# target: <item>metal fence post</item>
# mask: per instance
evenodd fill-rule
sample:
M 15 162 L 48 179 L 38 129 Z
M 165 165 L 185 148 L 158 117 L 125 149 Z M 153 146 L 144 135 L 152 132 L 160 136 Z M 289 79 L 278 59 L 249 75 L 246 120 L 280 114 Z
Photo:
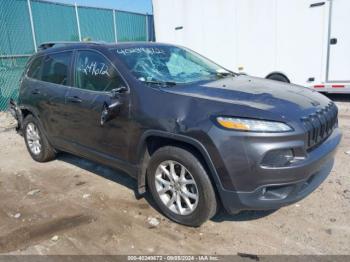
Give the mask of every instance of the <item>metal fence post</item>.
M 30 0 L 27 0 L 27 4 L 29 12 L 30 21 L 32 34 L 33 41 L 34 47 L 35 52 L 37 52 L 37 44 L 35 34 L 35 32 L 33 20 L 32 12 Z
M 76 2 L 75 5 L 75 11 L 77 23 L 78 31 L 79 41 L 82 41 L 81 35 L 80 24 L 78 12 L 78 8 Z
M 113 10 L 113 25 L 114 31 L 115 41 L 117 44 L 118 40 L 117 28 L 116 23 L 116 12 L 114 8 Z
M 148 22 L 149 24 L 148 18 L 149 20 L 148 14 L 147 12 L 145 16 L 146 18 L 146 41 L 149 41 L 150 37 L 149 39 L 149 25 Z

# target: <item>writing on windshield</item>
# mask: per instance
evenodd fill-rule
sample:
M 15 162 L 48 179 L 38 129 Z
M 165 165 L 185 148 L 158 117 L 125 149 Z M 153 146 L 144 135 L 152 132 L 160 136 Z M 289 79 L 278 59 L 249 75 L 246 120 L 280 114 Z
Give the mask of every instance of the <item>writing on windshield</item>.
M 186 49 L 173 46 L 161 46 L 151 47 L 144 46 L 140 47 L 120 48 L 114 49 L 117 55 L 135 77 L 141 81 L 159 81 L 164 82 L 187 83 L 213 79 L 222 68 L 201 56 Z

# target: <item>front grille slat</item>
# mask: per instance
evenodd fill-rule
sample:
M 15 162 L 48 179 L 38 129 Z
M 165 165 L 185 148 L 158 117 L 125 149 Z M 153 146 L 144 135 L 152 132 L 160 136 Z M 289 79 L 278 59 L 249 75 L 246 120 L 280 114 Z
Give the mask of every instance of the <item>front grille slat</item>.
M 334 103 L 330 102 L 325 108 L 319 110 L 315 113 L 302 117 L 301 119 L 307 132 L 305 141 L 307 151 L 310 151 L 316 147 L 324 141 L 333 131 L 337 124 L 337 109 Z
M 321 140 L 324 136 L 325 138 L 326 132 L 325 132 L 326 130 L 326 125 L 327 121 L 325 115 L 325 110 L 323 109 L 318 111 L 318 116 L 320 120 L 321 124 L 320 134 Z
M 331 126 L 331 119 L 329 107 L 327 106 L 324 110 L 324 115 L 326 120 L 325 127 L 325 131 L 326 135 L 329 135 Z

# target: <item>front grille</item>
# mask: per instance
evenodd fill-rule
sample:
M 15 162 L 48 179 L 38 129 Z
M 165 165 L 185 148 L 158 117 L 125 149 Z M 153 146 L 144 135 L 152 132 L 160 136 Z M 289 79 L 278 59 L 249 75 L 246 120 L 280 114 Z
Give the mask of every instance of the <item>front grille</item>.
M 307 150 L 310 151 L 315 148 L 323 142 L 332 132 L 336 126 L 337 126 L 338 122 L 337 118 L 338 112 L 337 108 L 333 102 L 330 102 L 326 107 L 318 110 L 314 113 L 307 116 L 301 118 L 301 122 L 302 121 L 307 131 L 306 144 Z

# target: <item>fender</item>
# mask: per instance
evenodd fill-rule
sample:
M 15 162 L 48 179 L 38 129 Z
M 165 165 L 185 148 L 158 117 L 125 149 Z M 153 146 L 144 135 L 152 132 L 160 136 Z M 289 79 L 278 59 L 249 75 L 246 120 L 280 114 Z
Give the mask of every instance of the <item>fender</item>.
M 23 115 L 21 110 L 18 106 L 15 100 L 11 98 L 9 104 L 9 110 L 11 114 L 16 120 L 17 121 L 16 132 L 20 134 L 21 135 L 23 135 Z
M 137 176 L 138 184 L 138 193 L 141 194 L 145 193 L 146 189 L 146 171 L 150 157 L 146 149 L 147 143 L 146 145 L 146 140 L 148 137 L 155 136 L 166 138 L 176 141 L 183 142 L 189 144 L 197 149 L 202 155 L 209 169 L 211 177 L 215 184 L 216 189 L 220 192 L 223 187 L 219 178 L 218 174 L 209 154 L 205 147 L 202 144 L 202 143 L 195 139 L 187 136 L 156 130 L 148 130 L 141 136 L 139 144 L 137 148 L 137 152 L 139 167 L 139 171 Z
M 23 110 L 27 110 L 28 111 L 32 114 L 38 119 L 40 118 L 40 115 L 38 110 L 36 110 L 38 109 L 30 105 L 24 104 L 19 104 L 18 106 L 21 111 Z
M 38 113 L 38 112 L 34 107 L 22 105 L 17 104 L 15 100 L 11 99 L 9 103 L 9 110 L 12 116 L 16 119 L 17 123 L 16 131 L 21 135 L 23 135 L 23 124 L 24 116 L 22 112 L 24 110 L 28 111 L 32 114 L 39 120 Z
M 44 124 L 41 120 L 39 112 L 36 108 L 31 106 L 32 105 L 21 104 L 17 106 L 17 107 L 21 113 L 21 119 L 16 121 L 21 121 L 21 122 L 17 124 L 22 128 L 17 131 L 21 134 L 22 132 L 23 134 L 23 121 L 25 117 L 23 115 L 22 110 L 26 110 L 30 112 L 38 121 L 41 126 L 42 131 L 50 143 L 51 143 L 50 137 L 48 135 L 45 128 Z

